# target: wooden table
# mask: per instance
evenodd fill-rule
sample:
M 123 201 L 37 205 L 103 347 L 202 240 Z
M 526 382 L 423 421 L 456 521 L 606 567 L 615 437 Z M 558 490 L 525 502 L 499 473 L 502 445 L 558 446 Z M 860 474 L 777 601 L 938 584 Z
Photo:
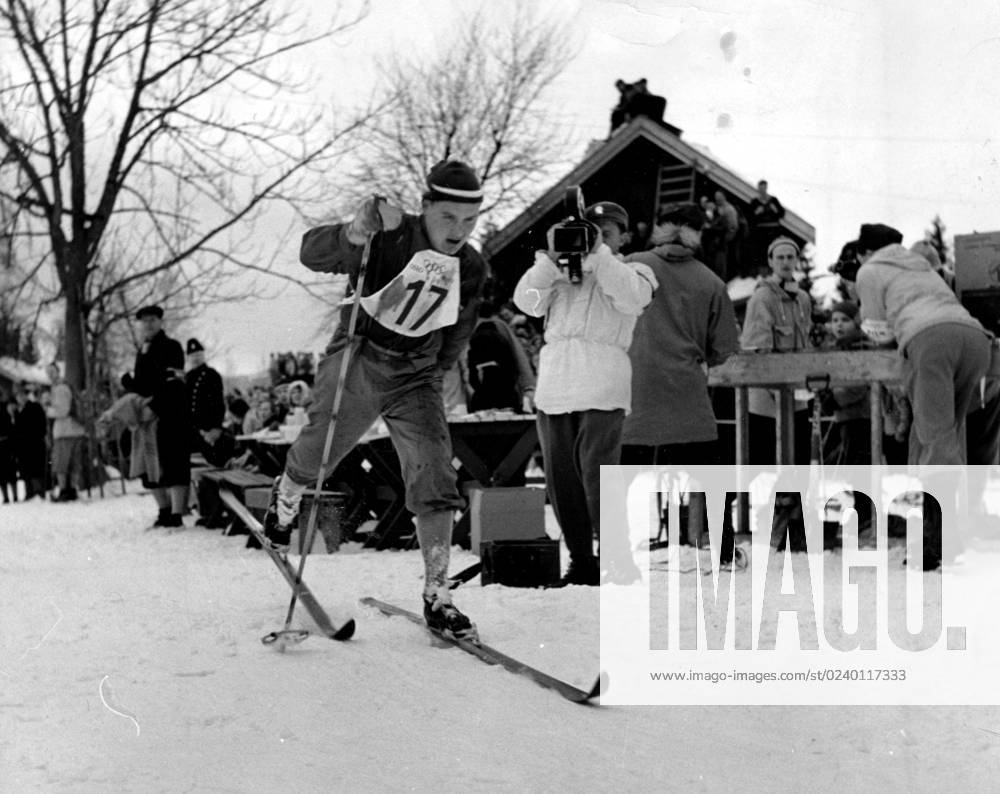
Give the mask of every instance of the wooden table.
M 709 371 L 709 385 L 735 388 L 736 463 L 746 465 L 749 461 L 748 434 L 748 388 L 757 386 L 778 391 L 778 415 L 776 439 L 776 459 L 780 465 L 793 463 L 794 435 L 794 390 L 807 387 L 807 382 L 820 380 L 832 387 L 865 385 L 870 388 L 871 454 L 872 463 L 876 465 L 882 460 L 882 392 L 884 384 L 896 384 L 902 380 L 900 355 L 894 350 L 860 350 L 854 351 L 791 352 L 787 353 L 740 353 Z
M 283 471 L 287 452 L 291 445 L 280 432 L 259 432 L 254 434 L 242 434 L 236 436 L 236 441 L 241 442 L 250 446 L 260 465 L 263 473 L 273 478 Z
M 534 416 L 504 411 L 484 411 L 473 414 L 449 417 L 448 422 L 453 451 L 460 473 L 466 481 L 475 481 L 487 488 L 508 485 L 526 466 L 538 443 L 537 428 Z M 372 465 L 372 474 L 383 484 L 394 490 L 394 497 L 384 510 L 366 545 L 379 549 L 407 545 L 411 542 L 414 530 L 411 515 L 405 508 L 405 487 L 396 453 L 386 433 L 382 431 L 367 435 L 362 441 L 364 454 Z M 452 540 L 464 545 L 468 542 L 470 518 L 466 508 L 456 525 Z

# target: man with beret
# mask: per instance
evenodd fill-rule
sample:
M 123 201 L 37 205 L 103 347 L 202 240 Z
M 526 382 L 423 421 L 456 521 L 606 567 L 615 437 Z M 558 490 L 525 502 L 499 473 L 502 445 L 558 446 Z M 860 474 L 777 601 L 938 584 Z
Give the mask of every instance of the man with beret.
M 624 208 L 619 204 L 607 201 L 595 203 L 585 210 L 585 218 L 596 225 L 600 230 L 603 241 L 615 256 L 619 255 L 624 244 L 628 242 L 629 217 Z
M 312 271 L 348 274 L 359 309 L 356 346 L 346 378 L 327 471 L 332 471 L 380 415 L 386 423 L 401 464 L 408 509 L 416 515 L 416 531 L 424 562 L 424 616 L 430 628 L 453 637 L 476 638 L 475 625 L 453 605 L 447 580 L 454 512 L 465 504 L 458 490 L 442 394 L 444 373 L 458 360 L 475 325 L 487 272 L 485 261 L 468 243 L 477 221 L 484 193 L 476 175 L 466 163 L 442 160 L 429 171 L 420 215 L 406 215 L 377 198 L 363 202 L 351 222 L 312 228 L 303 235 L 300 261 Z M 286 548 L 303 493 L 318 477 L 346 343 L 351 307 L 345 304 L 337 331 L 318 367 L 308 421 L 288 453 L 285 471 L 276 481 L 265 522 L 268 539 L 276 548 Z M 364 283 L 357 283 L 363 248 L 370 238 L 370 254 Z
M 158 507 L 158 515 L 153 527 L 182 527 L 190 475 L 190 461 L 189 422 L 183 377 L 184 365 L 184 350 L 179 342 L 167 336 L 163 328 L 163 309 L 155 305 L 140 308 L 135 316 L 140 323 L 143 344 L 136 358 L 133 374 L 124 376 L 121 381 L 127 389 L 149 399 L 149 407 L 157 417 L 156 437 L 160 467 L 160 477 L 155 483 L 143 474 L 143 483 L 151 491 Z
M 981 324 L 971 316 L 926 258 L 902 246 L 902 233 L 884 224 L 862 224 L 856 247 L 862 264 L 857 275 L 857 289 L 861 305 L 862 330 L 873 334 L 881 328 L 895 339 L 903 361 L 904 383 L 913 411 L 909 440 L 909 460 L 910 464 L 960 466 L 967 462 L 964 429 L 966 415 L 979 406 L 980 384 L 990 364 L 991 339 Z M 942 556 L 940 526 L 937 533 L 924 533 L 924 569 L 938 568 Z M 936 489 L 936 496 L 955 490 L 951 482 Z

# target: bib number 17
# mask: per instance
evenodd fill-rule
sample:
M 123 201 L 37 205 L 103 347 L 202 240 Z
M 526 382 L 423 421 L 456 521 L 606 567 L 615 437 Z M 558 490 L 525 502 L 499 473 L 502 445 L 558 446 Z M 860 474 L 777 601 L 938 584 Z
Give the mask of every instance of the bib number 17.
M 435 296 L 426 310 L 416 320 L 413 324 L 409 326 L 409 330 L 416 331 L 430 318 L 443 302 L 449 293 L 448 289 L 437 285 L 432 284 L 427 288 L 429 293 L 433 293 Z M 402 310 L 395 321 L 398 325 L 403 326 L 420 297 L 427 283 L 424 279 L 406 283 L 406 289 L 411 292 Z

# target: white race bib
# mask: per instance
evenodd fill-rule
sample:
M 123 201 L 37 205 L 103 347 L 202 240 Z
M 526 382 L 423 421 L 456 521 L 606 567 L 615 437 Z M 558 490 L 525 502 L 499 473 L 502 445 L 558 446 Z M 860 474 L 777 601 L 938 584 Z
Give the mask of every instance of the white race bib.
M 405 336 L 419 337 L 438 329 L 452 325 L 457 321 L 460 302 L 460 263 L 458 258 L 430 250 L 416 252 L 401 272 L 377 293 L 361 298 L 361 305 L 370 316 L 386 329 Z

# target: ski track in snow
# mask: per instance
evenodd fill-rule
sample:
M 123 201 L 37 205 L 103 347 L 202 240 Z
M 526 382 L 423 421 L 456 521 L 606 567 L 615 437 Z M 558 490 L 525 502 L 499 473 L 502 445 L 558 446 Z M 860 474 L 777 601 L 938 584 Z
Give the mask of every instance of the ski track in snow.
M 369 594 L 419 611 L 422 564 L 418 552 L 360 552 L 309 558 L 304 577 L 330 614 L 354 613 L 359 625 L 355 639 L 341 644 L 314 637 L 283 655 L 261 646 L 260 636 L 282 625 L 289 589 L 263 554 L 245 549 L 245 539 L 193 528 L 171 534 L 143 530 L 154 514 L 151 497 L 134 494 L 72 505 L 35 503 L 0 506 L 4 554 L 0 572 L 0 791 L 165 792 L 371 791 L 711 791 L 938 790 L 959 785 L 988 791 L 1000 766 L 1000 708 L 778 707 L 593 708 L 574 705 L 518 676 L 484 665 L 455 648 L 443 648 L 419 627 L 356 604 Z M 485 642 L 581 687 L 589 687 L 598 671 L 598 593 L 594 587 L 538 592 L 471 583 L 456 591 L 456 602 L 477 621 Z M 473 562 L 471 555 L 455 550 L 452 571 Z M 308 625 L 300 608 L 295 625 Z

